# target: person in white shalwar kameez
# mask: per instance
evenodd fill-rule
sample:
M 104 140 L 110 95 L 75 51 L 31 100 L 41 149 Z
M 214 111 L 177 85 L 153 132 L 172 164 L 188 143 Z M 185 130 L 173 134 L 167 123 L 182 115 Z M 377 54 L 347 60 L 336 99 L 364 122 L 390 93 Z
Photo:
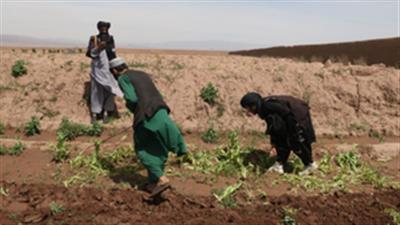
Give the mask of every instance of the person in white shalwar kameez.
M 109 65 L 109 61 L 106 50 L 107 41 L 102 40 L 98 40 L 99 37 L 95 36 L 91 36 L 91 41 L 92 43 L 88 46 L 91 46 L 88 53 L 92 59 L 91 68 L 91 96 L 90 100 L 91 112 L 91 121 L 92 123 L 96 122 L 97 118 L 103 117 L 103 121 L 107 123 L 107 118 L 112 115 L 116 112 L 116 105 L 114 101 L 115 96 L 123 97 L 123 94 L 119 87 L 117 82 L 113 76 L 110 71 Z M 107 114 L 100 115 L 105 112 Z

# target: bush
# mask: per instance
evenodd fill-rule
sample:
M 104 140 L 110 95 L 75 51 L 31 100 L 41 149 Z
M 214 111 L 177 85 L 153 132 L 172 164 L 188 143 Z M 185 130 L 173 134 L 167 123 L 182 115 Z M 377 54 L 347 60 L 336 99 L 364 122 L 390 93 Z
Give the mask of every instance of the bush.
M 212 83 L 208 83 L 207 86 L 202 88 L 201 90 L 200 97 L 207 103 L 211 105 L 213 105 L 215 104 L 218 97 L 218 90 Z
M 57 142 L 56 146 L 53 146 L 53 152 L 54 152 L 53 156 L 53 160 L 56 162 L 61 162 L 65 160 L 69 157 L 69 152 L 68 147 L 69 146 L 65 145 L 65 136 L 62 135 L 64 134 L 58 133 L 57 134 Z
M 4 124 L 0 122 L 0 135 L 4 134 L 5 132 L 5 125 Z
M 59 126 L 57 130 L 57 134 L 64 136 L 65 140 L 73 140 L 77 137 L 82 136 L 100 136 L 103 130 L 103 129 L 101 125 L 102 124 L 96 123 L 90 126 L 85 125 L 71 122 L 66 118 L 64 118 Z
M 15 146 L 10 147 L 0 146 L 0 155 L 6 155 L 4 154 L 13 155 L 20 155 L 23 151 L 25 147 L 24 146 L 21 142 L 19 142 L 14 145 Z
M 219 138 L 219 134 L 218 133 L 215 129 L 211 127 L 212 128 L 210 128 L 205 132 L 201 135 L 201 138 L 204 142 L 209 143 L 215 143 L 217 142 Z
M 31 117 L 31 121 L 28 122 L 25 127 L 24 130 L 25 135 L 30 136 L 32 136 L 36 134 L 40 134 L 40 123 L 38 118 L 34 116 L 35 117 Z
M 27 74 L 27 67 L 26 69 L 27 62 L 26 62 L 23 60 L 19 60 L 17 61 L 16 61 L 12 67 L 12 71 L 11 72 L 12 76 L 17 77 L 19 77 L 23 75 Z

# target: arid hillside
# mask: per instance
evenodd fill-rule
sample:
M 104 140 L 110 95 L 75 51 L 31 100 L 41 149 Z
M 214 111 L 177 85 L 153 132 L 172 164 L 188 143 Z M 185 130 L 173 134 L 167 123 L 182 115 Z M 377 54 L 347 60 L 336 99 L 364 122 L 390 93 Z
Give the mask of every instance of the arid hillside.
M 311 63 L 297 62 L 289 59 L 259 58 L 219 54 L 162 53 L 155 51 L 149 53 L 122 51 L 120 56 L 124 57 L 132 68 L 143 70 L 152 74 L 155 81 L 172 110 L 172 115 L 181 128 L 186 132 L 202 131 L 212 126 L 220 130 L 240 129 L 247 131 L 264 131 L 264 124 L 260 119 L 248 118 L 242 113 L 239 103 L 241 97 L 248 91 L 257 91 L 265 95 L 278 95 L 285 94 L 297 96 L 310 103 L 317 135 L 364 135 L 375 131 L 385 135 L 400 135 L 399 111 L 400 107 L 400 77 L 399 70 L 381 65 L 365 66 L 315 62 Z M 89 113 L 85 98 L 85 85 L 89 81 L 90 59 L 81 54 L 49 52 L 41 49 L 37 51 L 7 48 L 1 50 L 0 91 L 0 121 L 12 127 L 18 127 L 29 121 L 32 116 L 38 116 L 44 129 L 56 129 L 63 117 L 67 117 L 73 121 L 85 123 L 89 123 Z M 209 83 L 218 88 L 219 97 L 217 105 L 211 107 L 200 98 L 200 90 Z M 131 116 L 127 111 L 121 98 L 118 103 L 122 118 L 112 123 L 115 128 L 129 127 L 131 123 Z M 11 76 L 11 69 L 16 60 L 25 60 L 28 73 L 18 78 Z

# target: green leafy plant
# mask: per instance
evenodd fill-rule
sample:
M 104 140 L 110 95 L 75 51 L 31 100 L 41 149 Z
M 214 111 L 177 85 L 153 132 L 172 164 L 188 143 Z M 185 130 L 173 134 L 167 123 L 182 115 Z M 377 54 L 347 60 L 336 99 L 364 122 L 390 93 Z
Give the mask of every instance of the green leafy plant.
M 5 197 L 9 196 L 8 195 L 8 190 L 2 186 L 0 188 L 0 195 L 4 196 Z
M 57 215 L 65 211 L 65 210 L 64 206 L 53 201 L 52 201 L 49 206 L 51 213 L 53 216 Z
M 141 167 L 135 163 L 137 161 L 132 148 L 130 147 L 119 147 L 115 150 L 101 156 L 100 152 L 101 148 L 101 142 L 95 140 L 95 148 L 91 155 L 85 155 L 81 152 L 74 158 L 68 161 L 72 169 L 77 172 L 76 174 L 67 179 L 63 182 L 66 187 L 76 184 L 80 184 L 82 186 L 88 183 L 94 182 L 97 177 L 102 176 L 108 175 L 112 176 L 114 174 L 118 173 L 119 177 L 122 174 L 127 174 L 132 175 L 132 173 Z
M 4 124 L 0 122 L 0 135 L 4 134 L 5 132 L 5 125 Z
M 0 146 L 0 155 L 6 155 L 4 154 L 13 155 L 21 155 L 25 148 L 23 144 L 21 142 L 17 142 L 16 144 L 11 147 Z
M 347 152 L 339 153 L 335 158 L 336 162 L 340 168 L 344 169 L 348 169 L 353 172 L 359 169 L 361 165 L 360 161 L 360 157 L 353 151 L 351 151 Z M 356 145 L 352 147 L 355 148 L 358 146 Z
M 70 122 L 67 118 L 63 118 L 63 119 L 59 126 L 57 130 L 57 133 L 59 133 L 64 136 L 66 140 L 73 140 L 77 137 L 86 135 L 87 136 L 100 136 L 103 130 L 102 126 L 98 123 L 94 123 L 93 125 L 89 126 L 81 124 Z
M 326 153 L 325 153 L 318 163 L 318 170 L 325 174 L 330 173 L 332 169 L 331 160 L 332 162 L 332 156 Z
M 214 128 L 210 127 L 208 130 L 201 135 L 201 138 L 204 142 L 209 143 L 215 143 L 217 142 L 219 138 L 219 134 L 218 133 Z
M 209 152 L 202 151 L 192 152 L 190 151 L 181 158 L 182 165 L 186 168 L 189 169 L 199 172 L 207 174 L 213 172 L 214 165 L 215 159 L 214 155 L 213 155 Z
M 371 129 L 369 133 L 369 136 L 375 138 L 380 142 L 378 143 L 382 143 L 384 142 L 384 138 L 383 136 L 379 131 Z
M 57 133 L 57 143 L 54 147 L 53 145 L 53 160 L 56 162 L 60 162 L 64 161 L 68 158 L 70 153 L 68 147 L 65 143 L 66 138 L 65 137 L 62 133 Z
M 212 83 L 208 83 L 207 86 L 203 87 L 200 92 L 200 97 L 207 103 L 211 105 L 213 105 L 216 103 L 218 96 L 218 90 Z
M 11 69 L 11 75 L 15 77 L 19 77 L 28 73 L 26 72 L 28 71 L 26 66 L 27 64 L 28 63 L 23 60 L 17 60 L 14 64 Z
M 82 72 L 86 70 L 86 69 L 90 67 L 90 65 L 86 63 L 81 62 L 80 65 L 80 71 Z
M 34 116 L 33 116 L 29 122 L 25 125 L 24 130 L 25 135 L 30 136 L 32 136 L 36 134 L 40 134 L 40 122 L 38 118 Z
M 296 215 L 297 211 L 297 209 L 294 209 L 290 207 L 285 207 L 284 210 L 283 217 L 281 221 L 281 224 L 284 225 L 296 225 L 296 220 L 295 222 L 294 216 Z
M 248 176 L 249 170 L 254 169 L 254 167 L 251 163 L 246 166 L 244 161 L 245 157 L 251 150 L 249 149 L 242 148 L 238 139 L 238 133 L 234 131 L 229 133 L 228 136 L 229 141 L 226 147 L 221 147 L 216 149 L 216 157 L 218 161 L 215 169 L 215 173 L 224 175 L 229 176 L 234 176 L 238 175 L 245 179 Z
M 236 205 L 236 203 L 234 199 L 234 193 L 242 186 L 242 182 L 238 182 L 237 184 L 231 185 L 226 187 L 226 188 L 219 190 L 215 190 L 213 193 L 214 196 L 218 201 L 220 203 L 225 207 L 235 207 Z
M 393 221 L 396 225 L 400 225 L 400 212 L 395 209 L 391 208 L 388 208 L 384 210 L 384 212 L 391 216 L 393 220 Z

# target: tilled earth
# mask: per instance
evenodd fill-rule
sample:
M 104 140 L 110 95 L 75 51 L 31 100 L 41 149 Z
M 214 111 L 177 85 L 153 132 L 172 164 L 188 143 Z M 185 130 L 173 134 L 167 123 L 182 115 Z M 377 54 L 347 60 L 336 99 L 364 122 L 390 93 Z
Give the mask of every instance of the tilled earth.
M 22 223 L 33 224 L 170 224 L 280 224 L 284 215 L 284 207 L 291 207 L 300 209 L 295 217 L 297 224 L 361 224 L 365 225 L 372 224 L 393 224 L 392 219 L 388 214 L 384 213 L 384 209 L 389 207 L 400 208 L 400 192 L 395 190 L 386 190 L 375 193 L 359 193 L 355 194 L 338 192 L 316 197 L 297 197 L 285 195 L 268 199 L 268 204 L 261 204 L 264 199 L 259 199 L 260 204 L 249 205 L 244 205 L 234 209 L 222 209 L 212 197 L 190 197 L 179 194 L 173 190 L 166 192 L 162 198 L 150 202 L 144 199 L 146 194 L 140 191 L 132 189 L 115 189 L 103 190 L 96 188 L 66 188 L 54 185 L 40 184 L 29 184 L 1 183 L 8 191 L 8 196 L 1 196 L 0 223 L 5 225 Z M 64 206 L 65 210 L 56 215 L 52 214 L 49 207 L 52 201 Z
M 248 187 L 255 193 L 254 200 L 247 201 L 240 197 L 244 190 L 238 195 L 236 208 L 223 208 L 212 194 L 212 189 L 219 189 L 236 181 L 223 177 L 211 184 L 204 183 L 204 175 L 177 170 L 184 176 L 170 176 L 174 189 L 165 192 L 162 197 L 151 201 L 145 200 L 148 194 L 140 189 L 140 176 L 130 175 L 124 183 L 110 178 L 104 178 L 86 187 L 64 187 L 62 182 L 55 180 L 57 168 L 62 168 L 60 177 L 68 177 L 68 164 L 59 165 L 51 161 L 49 146 L 54 137 L 45 132 L 40 135 L 32 137 L 22 137 L 21 141 L 26 145 L 27 149 L 19 156 L 0 156 L 1 165 L 0 188 L 0 224 L 130 224 L 291 224 L 290 219 L 299 224 L 324 224 L 335 225 L 354 224 L 358 225 L 379 224 L 394 224 L 393 219 L 385 210 L 390 208 L 400 212 L 400 191 L 396 189 L 375 189 L 368 186 L 357 187 L 347 192 L 332 192 L 326 195 L 319 192 L 293 192 L 292 188 L 286 184 L 272 184 L 277 178 L 275 174 L 265 174 L 258 180 L 248 183 Z M 380 144 L 375 140 L 365 139 L 344 139 L 338 144 L 337 140 L 323 139 L 315 147 L 315 159 L 320 160 L 323 148 L 327 148 L 332 155 L 349 148 L 349 144 L 341 143 L 361 143 L 370 146 L 370 150 L 360 149 L 359 153 L 365 161 L 373 164 L 384 174 L 398 180 L 400 170 L 397 138 L 386 139 L 387 143 Z M 197 145 L 201 149 L 213 149 L 216 145 L 206 145 L 197 137 L 186 135 L 186 139 L 191 146 Z M 267 149 L 264 138 L 251 140 L 250 136 L 242 137 L 245 142 L 252 143 L 260 149 Z M 8 129 L 0 142 L 8 146 L 17 141 L 9 137 L 15 136 Z M 88 138 L 80 138 L 71 145 L 84 147 L 92 145 Z M 289 217 L 288 223 L 283 222 L 289 208 L 297 211 Z M 73 150 L 73 155 L 77 154 L 77 150 Z M 128 145 L 132 140 L 125 140 Z M 110 146 L 118 144 L 113 142 Z M 259 187 L 262 191 L 258 192 Z

